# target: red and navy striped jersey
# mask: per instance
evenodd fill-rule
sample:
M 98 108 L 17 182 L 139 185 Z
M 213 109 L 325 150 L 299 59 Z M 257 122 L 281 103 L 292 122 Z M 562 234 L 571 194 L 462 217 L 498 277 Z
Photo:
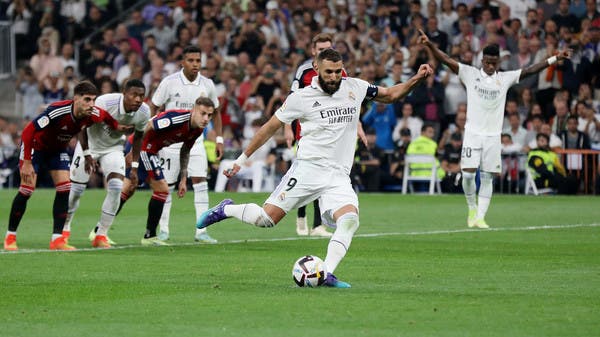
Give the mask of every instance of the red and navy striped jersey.
M 153 128 L 145 133 L 142 145 L 142 151 L 155 154 L 162 148 L 173 144 L 182 142 L 191 148 L 196 140 L 203 132 L 204 128 L 191 128 L 191 121 L 190 123 L 191 113 L 189 110 L 166 110 L 152 118 L 152 122 Z
M 22 139 L 24 151 L 24 160 L 31 160 L 32 149 L 38 151 L 54 151 L 64 149 L 68 144 L 72 137 L 79 133 L 81 130 L 93 124 L 103 122 L 114 128 L 118 128 L 118 122 L 104 110 L 98 107 L 94 107 L 91 115 L 82 118 L 76 119 L 73 113 L 73 100 L 66 100 L 53 103 L 47 107 L 45 111 L 39 115 L 33 120 L 27 124 L 22 134 Z

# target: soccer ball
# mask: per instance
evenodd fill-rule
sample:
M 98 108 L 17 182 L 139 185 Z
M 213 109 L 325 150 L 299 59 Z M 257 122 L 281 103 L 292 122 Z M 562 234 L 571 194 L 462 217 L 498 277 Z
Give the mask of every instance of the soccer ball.
M 326 276 L 326 271 L 324 262 L 319 257 L 311 255 L 307 255 L 300 258 L 294 263 L 292 273 L 294 282 L 300 287 L 308 286 L 309 287 L 316 287 L 321 285 L 324 283 Z

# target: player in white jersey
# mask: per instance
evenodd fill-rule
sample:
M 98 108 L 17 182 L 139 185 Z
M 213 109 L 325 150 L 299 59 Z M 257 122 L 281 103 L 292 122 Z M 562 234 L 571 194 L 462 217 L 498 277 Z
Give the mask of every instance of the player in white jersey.
M 501 134 L 507 93 L 510 87 L 526 77 L 537 73 L 549 66 L 555 67 L 558 62 L 570 57 L 572 51 L 567 49 L 559 51 L 557 55 L 524 69 L 502 72 L 498 72 L 500 64 L 499 48 L 497 44 L 488 45 L 483 50 L 482 69 L 459 63 L 440 50 L 432 43 L 424 32 L 420 30 L 420 42 L 430 49 L 437 60 L 449 67 L 451 71 L 457 74 L 466 88 L 467 94 L 467 117 L 461 157 L 462 183 L 468 206 L 468 227 L 489 228 L 485 219 L 493 191 L 493 177 L 501 172 Z M 475 178 L 478 167 L 480 171 L 480 187 L 477 199 Z
M 87 128 L 87 132 L 82 132 L 73 157 L 70 175 L 72 187 L 69 196 L 69 205 L 67 217 L 63 232 L 70 232 L 70 226 L 75 212 L 79 206 L 80 199 L 85 190 L 90 174 L 95 170 L 96 162 L 101 166 L 106 181 L 107 193 L 101 209 L 101 217 L 95 229 L 90 234 L 93 247 L 108 248 L 114 243 L 108 238 L 107 233 L 113 221 L 119 206 L 121 191 L 125 174 L 125 162 L 123 150 L 125 139 L 125 133 L 111 129 L 101 124 L 97 124 Z M 143 101 L 145 94 L 144 84 L 139 80 L 133 79 L 126 82 L 123 88 L 123 93 L 112 93 L 99 96 L 96 100 L 95 105 L 105 110 L 116 120 L 121 124 L 134 127 L 134 140 L 132 154 L 134 158 L 138 158 L 144 129 L 150 117 L 150 108 Z
M 329 242 L 325 263 L 328 274 L 324 285 L 331 287 L 348 288 L 350 284 L 337 280 L 333 273 L 345 255 L 359 226 L 358 198 L 352 187 L 349 174 L 354 160 L 358 124 L 363 101 L 372 99 L 382 103 L 392 103 L 404 97 L 420 82 L 434 72 L 429 65 L 421 65 L 416 75 L 406 82 L 387 88 L 375 86 L 356 78 L 342 78 L 343 63 L 340 53 L 332 49 L 327 49 L 318 54 L 316 61 L 317 76 L 313 78 L 311 85 L 292 93 L 271 118 L 256 134 L 230 170 L 223 172 L 229 177 L 238 173 L 245 161 L 283 125 L 297 119 L 302 123 L 302 136 L 299 141 L 297 158 L 265 203 L 262 208 L 256 204 L 246 204 L 234 205 L 232 200 L 226 199 L 203 214 L 197 224 L 200 229 L 229 217 L 234 217 L 246 223 L 262 227 L 273 227 L 292 209 L 319 198 L 321 213 L 325 220 L 336 224 L 336 229 Z
M 197 98 L 202 96 L 210 98 L 216 107 L 213 119 L 213 127 L 217 134 L 217 159 L 221 159 L 223 152 L 223 139 L 221 135 L 222 128 L 218 97 L 212 80 L 203 76 L 199 73 L 201 62 L 201 50 L 194 46 L 187 46 L 182 53 L 182 70 L 166 77 L 161 81 L 151 100 L 152 115 L 155 115 L 159 108 L 164 106 L 163 110 L 178 109 L 191 110 Z M 199 137 L 191 150 L 188 165 L 188 175 L 191 179 L 194 192 L 194 202 L 196 214 L 196 219 L 207 209 L 209 201 L 208 196 L 207 170 L 208 166 L 206 151 L 203 143 L 204 137 Z M 169 184 L 170 192 L 172 192 L 179 176 L 179 154 L 182 143 L 177 143 L 163 149 L 159 153 L 166 182 Z M 171 193 L 169 194 L 164 206 L 160 222 L 160 229 L 158 237 L 163 241 L 169 238 L 169 219 L 172 202 Z M 217 241 L 208 235 L 205 229 L 196 229 L 195 240 L 204 243 L 216 243 Z

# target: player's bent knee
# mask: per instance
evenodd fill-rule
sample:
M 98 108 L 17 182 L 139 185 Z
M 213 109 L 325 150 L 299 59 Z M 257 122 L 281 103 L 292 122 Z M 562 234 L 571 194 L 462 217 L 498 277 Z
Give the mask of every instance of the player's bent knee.
M 359 218 L 358 214 L 353 212 L 349 212 L 344 214 L 338 218 L 337 222 L 337 226 L 338 230 L 341 230 L 346 232 L 352 235 L 353 234 L 357 231 L 360 225 L 359 222 Z
M 122 180 L 118 178 L 112 178 L 108 180 L 107 185 L 107 189 L 110 191 L 117 191 L 120 193 L 124 185 Z
M 259 227 L 268 228 L 272 227 L 276 224 L 274 222 L 271 218 L 264 210 L 265 209 L 261 209 L 261 213 L 257 218 L 255 222 L 255 225 Z
M 73 194 L 81 196 L 85 191 L 86 187 L 86 184 L 79 183 L 75 182 L 71 182 L 71 186 L 70 187 Z

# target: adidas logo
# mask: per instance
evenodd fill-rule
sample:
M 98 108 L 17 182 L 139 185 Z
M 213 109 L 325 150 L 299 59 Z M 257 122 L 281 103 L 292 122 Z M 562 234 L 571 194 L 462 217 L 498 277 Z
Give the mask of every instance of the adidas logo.
M 180 95 L 181 94 L 177 93 L 173 96 L 176 97 L 180 97 Z
M 478 79 L 477 77 L 476 82 L 480 82 L 481 81 L 479 77 Z
M 313 108 L 321 106 L 321 105 L 318 101 L 314 101 L 316 102 L 312 105 Z

